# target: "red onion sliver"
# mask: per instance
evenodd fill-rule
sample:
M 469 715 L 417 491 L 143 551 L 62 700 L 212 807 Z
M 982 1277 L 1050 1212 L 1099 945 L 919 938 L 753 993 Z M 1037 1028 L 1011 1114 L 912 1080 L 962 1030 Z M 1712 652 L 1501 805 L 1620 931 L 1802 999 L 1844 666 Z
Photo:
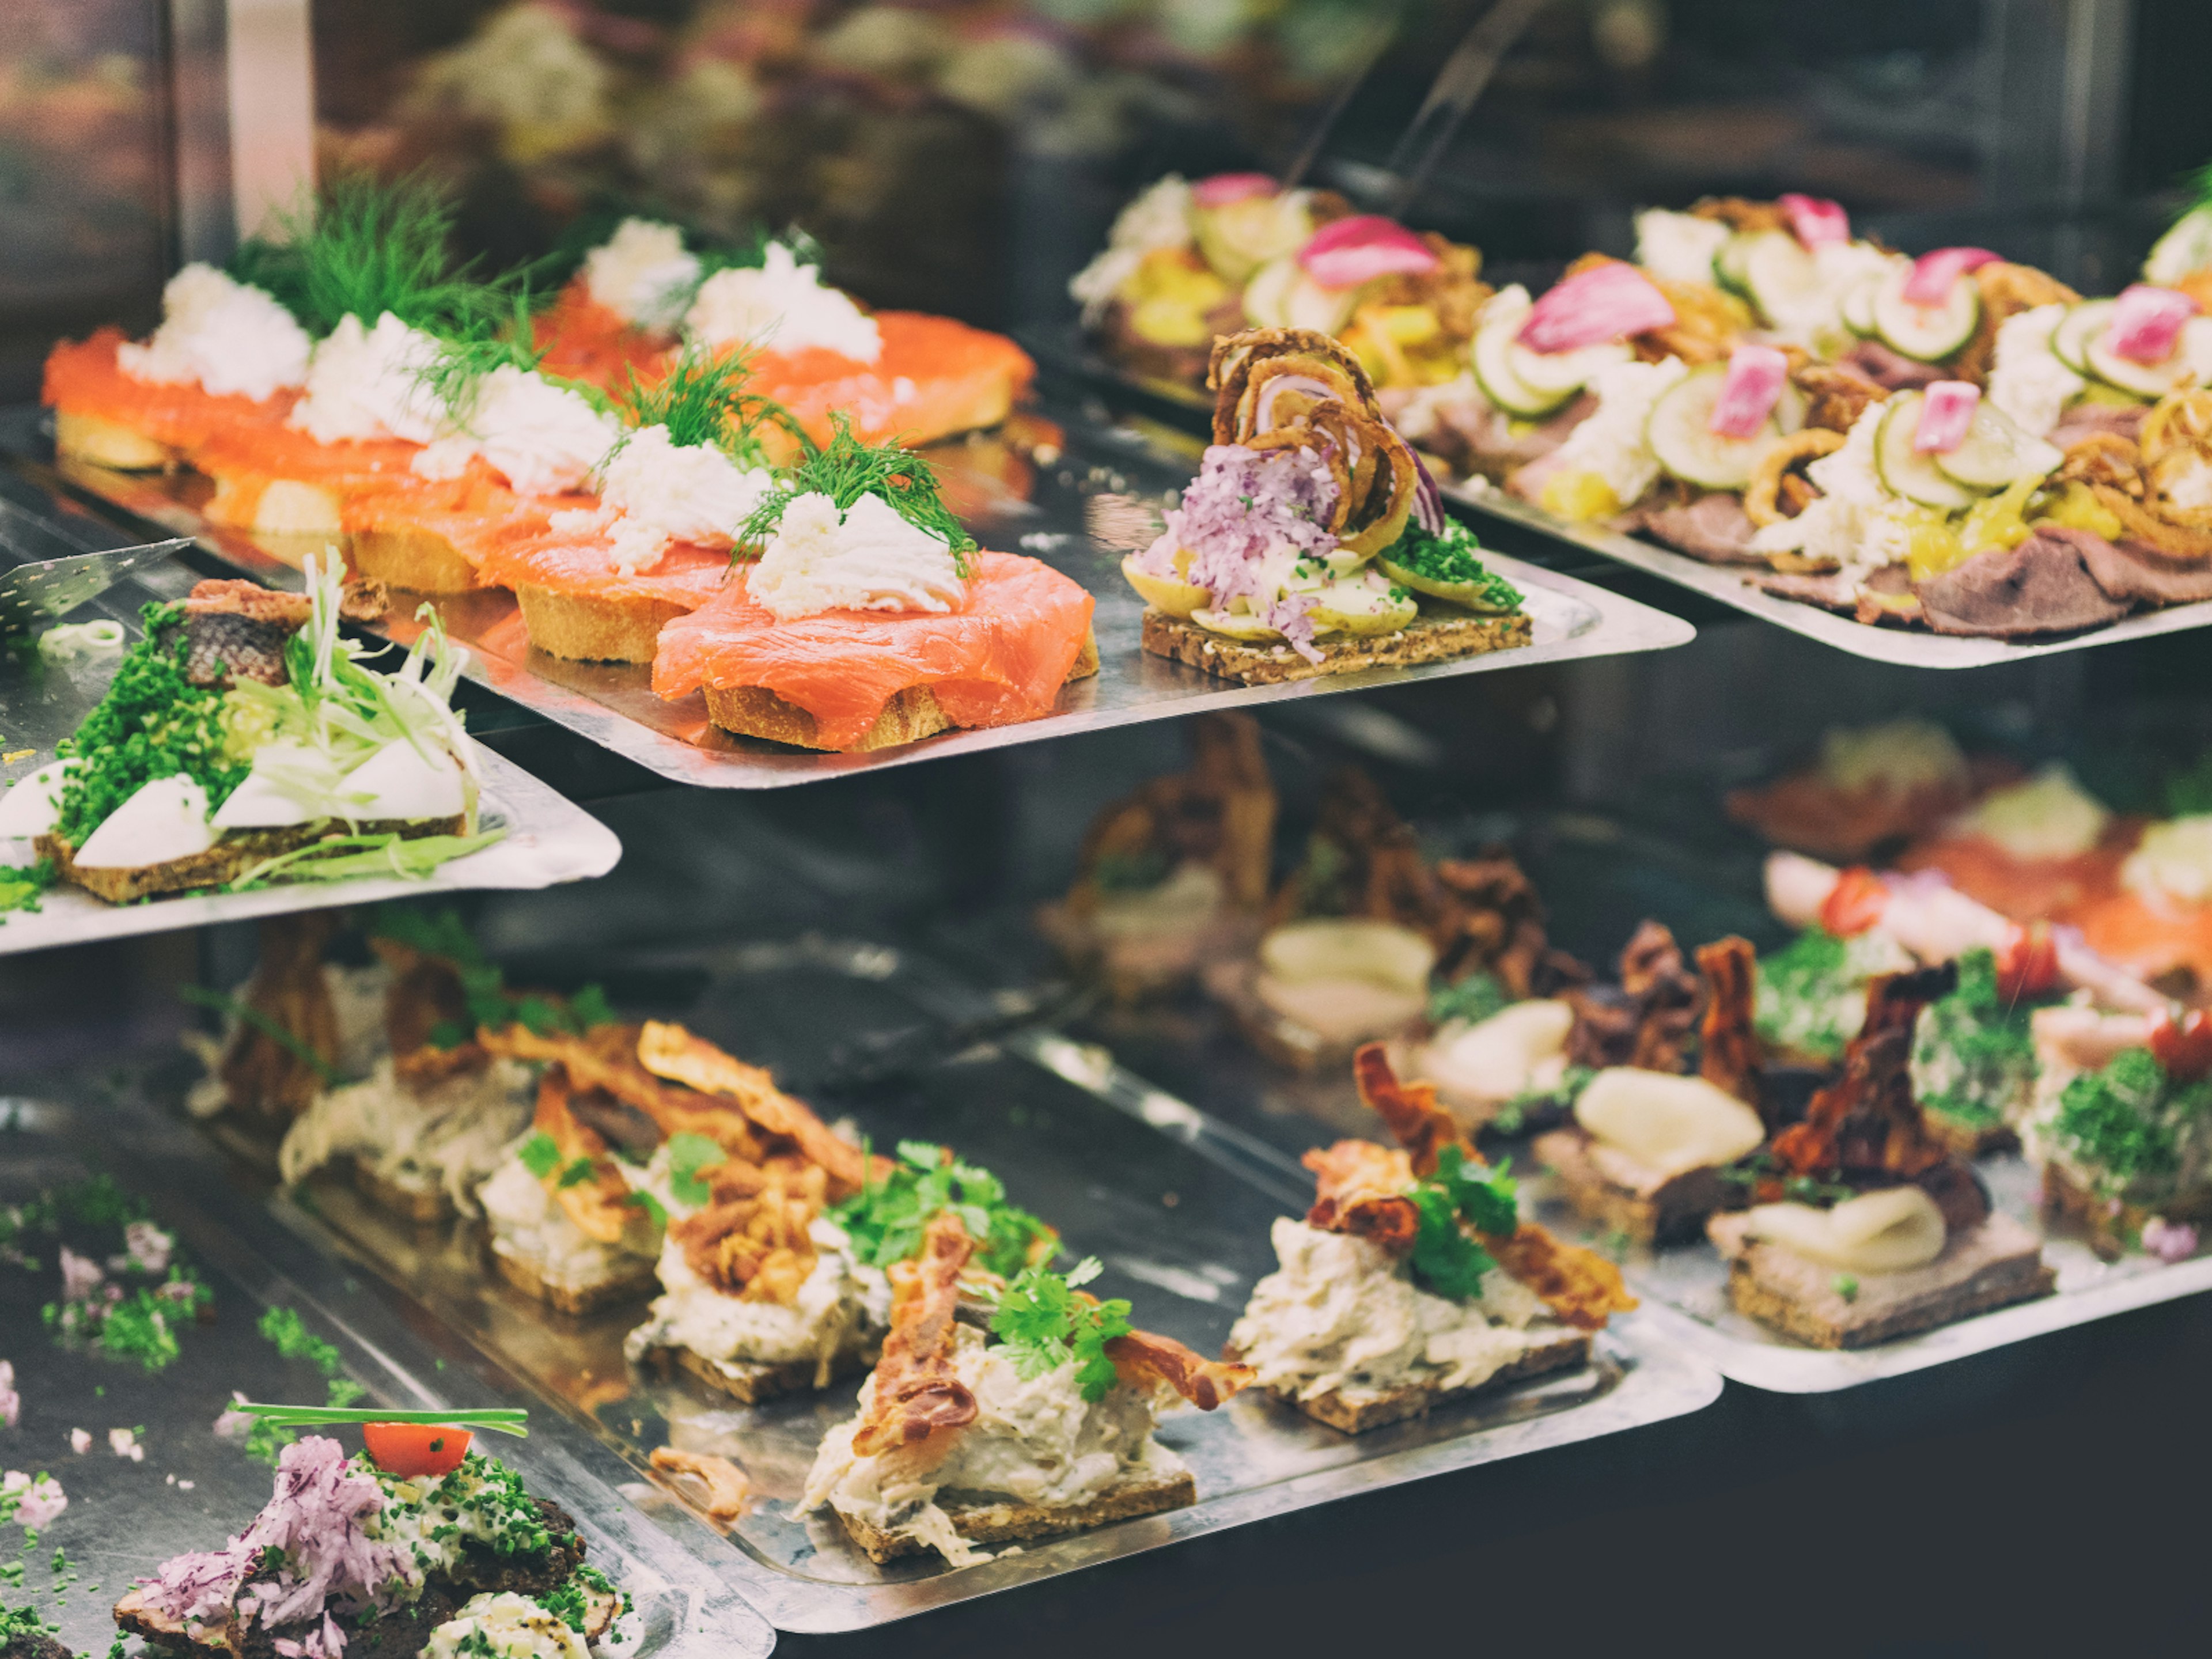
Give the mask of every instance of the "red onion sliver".
M 1781 396 L 1788 374 L 1788 360 L 1783 352 L 1768 345 L 1747 344 L 1740 346 L 1732 353 L 1722 386 L 1708 422 L 1708 429 L 1715 434 L 1735 439 L 1752 439 L 1765 427 Z
M 1537 301 L 1516 337 L 1522 344 L 1537 352 L 1555 353 L 1605 343 L 1674 324 L 1674 307 L 1641 271 L 1625 263 L 1608 261 L 1560 282 Z
M 1950 380 L 1936 382 L 1926 388 L 1911 446 L 1918 453 L 1947 453 L 1956 449 L 1964 440 L 1981 398 L 1980 389 L 1971 382 Z
M 1212 175 L 1193 185 L 1193 198 L 1199 208 L 1218 209 L 1237 202 L 1274 194 L 1279 187 L 1273 177 L 1261 173 L 1240 173 Z
M 1903 298 L 1911 305 L 1933 307 L 1946 303 L 1958 278 L 1984 264 L 1999 260 L 2002 257 L 1990 250 L 1972 247 L 1950 247 L 1933 251 L 1917 258 L 1903 291 Z
M 2143 364 L 2162 363 L 2172 355 L 2184 325 L 2199 311 L 2197 304 L 2188 295 L 2174 289 L 2139 283 L 2129 286 L 2118 295 L 2104 343 L 2117 356 Z
M 1437 268 L 1439 258 L 1420 237 L 1390 220 L 1378 216 L 1358 216 L 1334 222 L 1317 231 L 1298 254 L 1299 263 L 1315 283 L 1326 289 L 1344 289 L 1392 274 L 1425 274 Z
M 1447 526 L 1439 487 L 1418 451 L 1409 447 L 1417 471 L 1417 485 L 1413 510 L 1413 518 L 1425 531 L 1435 535 L 1442 535 Z
M 1826 243 L 1847 243 L 1850 239 L 1850 221 L 1843 207 L 1833 200 L 1791 192 L 1780 196 L 1778 204 L 1787 217 L 1794 234 L 1803 246 L 1813 248 Z

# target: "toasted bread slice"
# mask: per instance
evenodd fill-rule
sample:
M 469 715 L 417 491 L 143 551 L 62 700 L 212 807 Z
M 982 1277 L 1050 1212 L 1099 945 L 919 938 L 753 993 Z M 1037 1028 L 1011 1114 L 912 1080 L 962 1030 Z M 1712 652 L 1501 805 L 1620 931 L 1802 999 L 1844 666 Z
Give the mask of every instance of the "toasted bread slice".
M 1737 1311 L 1817 1348 L 1840 1349 L 1869 1346 L 2053 1292 L 2057 1273 L 2041 1261 L 2039 1239 L 2007 1215 L 1993 1214 L 1972 1228 L 1952 1233 L 1941 1255 L 1924 1266 L 1896 1273 L 1850 1275 L 1772 1243 L 1749 1239 L 1742 1215 L 1717 1216 L 1708 1224 L 1708 1232 L 1729 1263 L 1729 1295 Z
M 716 726 L 732 732 L 805 748 L 820 749 L 816 717 L 773 692 L 759 688 L 733 688 L 720 690 L 710 688 L 704 692 L 710 720 Z M 915 686 L 893 696 L 872 728 L 849 750 L 865 751 L 914 742 L 951 728 L 952 725 L 928 686 Z M 1101 663 L 1095 633 L 1090 635 L 1067 678 L 1070 682 L 1096 674 Z
M 1425 608 L 1407 628 L 1390 635 L 1324 639 L 1316 642 L 1322 660 L 1312 663 L 1285 645 L 1243 643 L 1148 607 L 1141 619 L 1144 650 L 1248 685 L 1273 684 L 1388 666 L 1403 666 L 1449 660 L 1528 645 L 1534 636 L 1528 616 L 1484 616 L 1449 611 Z
M 817 1391 L 817 1366 L 813 1360 L 774 1363 L 713 1360 L 684 1347 L 658 1346 L 645 1350 L 640 1359 L 665 1372 L 672 1368 L 695 1377 L 705 1386 L 745 1405 L 756 1405 L 777 1397 Z M 848 1347 L 833 1358 L 830 1380 L 857 1374 L 873 1366 L 876 1351 Z
M 643 598 L 614 599 L 575 594 L 531 585 L 519 585 L 514 591 L 532 647 L 571 660 L 650 664 L 654 658 L 659 631 L 667 623 L 686 613 L 686 608 L 669 601 Z
M 2129 1240 L 2137 1237 L 2154 1213 L 2168 1223 L 2212 1225 L 2212 1183 L 2206 1183 L 2169 1195 L 2154 1208 L 2123 1202 L 2116 1206 L 2076 1182 L 2061 1166 L 2046 1163 L 2041 1170 L 2045 1214 L 2073 1223 L 2086 1231 L 2093 1251 L 2103 1261 L 2116 1261 L 2127 1253 Z
M 1554 1170 L 1565 1197 L 1583 1218 L 1608 1231 L 1622 1234 L 1633 1243 L 1646 1246 L 1698 1237 L 1707 1218 L 1743 1191 L 1723 1181 L 1717 1168 L 1702 1168 L 1665 1177 L 1655 1175 L 1630 1185 L 1601 1165 L 1589 1135 L 1577 1127 L 1540 1134 L 1531 1146 L 1538 1161 Z
M 940 1495 L 939 1500 L 960 1536 L 979 1545 L 1026 1542 L 1060 1536 L 1118 1521 L 1188 1506 L 1196 1501 L 1195 1479 L 1188 1470 L 1165 1474 L 1139 1473 L 1084 1504 L 1056 1508 L 1007 1501 L 963 1504 Z M 918 1539 L 889 1531 L 841 1510 L 836 1516 L 852 1540 L 878 1565 L 931 1547 Z
M 422 1188 L 407 1186 L 380 1175 L 359 1159 L 349 1159 L 349 1180 L 355 1189 L 386 1212 L 418 1225 L 429 1226 L 443 1221 L 455 1212 L 449 1198 L 441 1187 Z
M 74 849 L 54 835 L 40 836 L 33 842 L 39 857 L 53 860 L 58 878 L 112 903 L 127 903 L 143 897 L 228 884 L 264 860 L 303 848 L 332 831 L 337 821 L 326 819 L 306 825 L 228 834 L 205 852 L 153 865 L 128 868 L 80 869 L 74 862 Z M 356 832 L 370 836 L 397 833 L 408 839 L 463 833 L 465 821 L 461 814 L 439 819 L 364 821 Z
M 276 534 L 337 537 L 343 533 L 343 492 L 336 486 L 300 479 L 236 476 L 219 472 L 215 474 L 216 489 L 202 512 L 210 521 L 247 531 Z
M 1433 1410 L 1540 1375 L 1581 1366 L 1589 1360 L 1591 1339 L 1586 1332 L 1563 1331 L 1550 1335 L 1480 1383 L 1454 1389 L 1418 1383 L 1372 1391 L 1337 1389 L 1310 1398 L 1298 1398 L 1294 1390 L 1276 1387 L 1267 1390 L 1275 1398 L 1329 1426 L 1353 1435 L 1428 1413 Z
M 356 573 L 395 588 L 429 594 L 464 592 L 488 586 L 475 567 L 444 532 L 428 526 L 391 525 L 356 529 L 349 537 L 349 561 Z
M 64 409 L 55 411 L 55 444 L 58 459 L 128 471 L 173 470 L 181 463 L 182 453 L 126 424 L 106 416 Z
M 490 1253 L 497 1271 L 510 1284 L 528 1295 L 564 1314 L 580 1316 L 622 1303 L 646 1298 L 659 1288 L 653 1261 L 641 1261 L 634 1270 L 625 1270 L 607 1279 L 585 1286 L 557 1285 L 547 1280 L 537 1265 L 494 1248 Z

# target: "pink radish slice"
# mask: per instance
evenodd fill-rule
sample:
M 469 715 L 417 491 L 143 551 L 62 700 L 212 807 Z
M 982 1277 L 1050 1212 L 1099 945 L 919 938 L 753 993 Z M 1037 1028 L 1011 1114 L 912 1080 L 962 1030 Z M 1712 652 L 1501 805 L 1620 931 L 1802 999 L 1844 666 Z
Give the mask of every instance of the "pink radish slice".
M 1792 192 L 1781 195 L 1778 204 L 1787 217 L 1796 239 L 1808 249 L 1827 243 L 1847 243 L 1850 238 L 1850 222 L 1845 210 L 1836 201 Z
M 1966 436 L 1981 397 L 1980 388 L 1969 382 L 1950 380 L 1936 382 L 1926 388 L 1913 437 L 1912 449 L 1919 453 L 1948 453 L 1958 447 Z
M 1326 289 L 1345 289 L 1389 275 L 1428 273 L 1438 264 L 1438 256 L 1421 238 L 1394 222 L 1378 216 L 1358 216 L 1331 222 L 1316 232 L 1298 254 L 1299 263 L 1316 283 Z
M 1534 352 L 1555 353 L 1605 343 L 1673 325 L 1676 319 L 1673 306 L 1653 283 L 1632 265 L 1609 260 L 1559 283 L 1536 301 L 1516 337 L 1520 343 Z
M 2162 363 L 2172 355 L 2184 325 L 2199 311 L 2195 301 L 2178 290 L 2140 283 L 2129 286 L 2118 295 L 2105 338 L 2105 346 L 2117 356 L 2143 364 Z
M 1958 278 L 1982 265 L 1999 260 L 2001 256 L 1987 249 L 1970 247 L 1952 247 L 1931 251 L 1917 259 L 1901 293 L 1906 302 L 1924 307 L 1945 304 Z
M 1717 435 L 1735 439 L 1752 439 L 1765 427 L 1780 398 L 1787 377 L 1788 360 L 1780 350 L 1762 344 L 1740 345 L 1731 356 L 1723 384 L 1708 422 L 1708 430 Z
M 1279 187 L 1273 177 L 1261 173 L 1240 173 L 1213 175 L 1193 185 L 1193 198 L 1199 208 L 1216 209 L 1241 201 L 1274 194 Z

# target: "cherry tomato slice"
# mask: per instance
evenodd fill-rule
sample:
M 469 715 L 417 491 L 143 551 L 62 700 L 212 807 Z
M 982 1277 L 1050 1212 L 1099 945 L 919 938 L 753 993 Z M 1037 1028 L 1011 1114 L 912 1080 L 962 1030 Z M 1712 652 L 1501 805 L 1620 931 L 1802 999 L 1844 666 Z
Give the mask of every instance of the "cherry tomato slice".
M 1833 937 L 1850 937 L 1866 932 L 1878 923 L 1887 904 L 1887 889 L 1878 875 L 1864 866 L 1853 866 L 1840 872 L 1836 883 L 1820 907 L 1818 920 L 1823 929 Z
M 2055 988 L 2058 982 L 2058 966 L 2055 939 L 2047 923 L 2039 922 L 2012 927 L 2002 947 L 1996 953 L 1998 991 L 2008 1002 L 2040 995 Z
M 2181 1083 L 2193 1082 L 2212 1073 L 2212 1018 L 2203 1011 L 2192 1011 L 2177 1023 L 2169 1012 L 2162 1011 L 2154 1018 L 2148 1046 L 2170 1079 Z
M 362 1425 L 364 1441 L 373 1460 L 385 1471 L 404 1479 L 441 1477 L 459 1467 L 469 1449 L 473 1436 L 470 1430 L 436 1425 L 369 1421 Z

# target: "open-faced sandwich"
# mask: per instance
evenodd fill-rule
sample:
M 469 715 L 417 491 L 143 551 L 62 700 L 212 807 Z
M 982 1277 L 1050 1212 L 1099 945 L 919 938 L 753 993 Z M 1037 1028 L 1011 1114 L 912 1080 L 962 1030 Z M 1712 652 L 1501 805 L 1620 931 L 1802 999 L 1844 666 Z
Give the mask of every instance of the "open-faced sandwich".
M 1464 371 L 1477 310 L 1490 291 L 1478 279 L 1480 252 L 1432 233 L 1416 234 L 1380 216 L 1359 215 L 1334 191 L 1285 189 L 1265 173 L 1220 174 L 1191 183 L 1175 174 L 1161 179 L 1127 205 L 1114 223 L 1106 248 L 1069 284 L 1085 325 L 1109 358 L 1142 377 L 1195 390 L 1205 383 L 1213 339 L 1249 327 L 1296 327 L 1334 336 L 1358 357 L 1385 397 L 1450 381 Z
M 429 1659 L 579 1659 L 629 1610 L 629 1597 L 585 1559 L 586 1547 L 572 1517 L 556 1502 L 532 1496 L 514 1470 L 470 1447 L 471 1430 L 448 1423 L 368 1420 L 362 1426 L 369 1449 L 349 1459 L 337 1439 L 313 1434 L 283 1448 L 272 1498 L 247 1527 L 217 1549 L 186 1552 L 164 1563 L 116 1603 L 114 1618 L 124 1634 L 190 1659 L 232 1659 L 262 1651 L 309 1659 L 337 1659 L 356 1643 L 363 1653 L 421 1654 Z
M 1324 334 L 1301 329 L 1261 329 L 1218 340 L 1207 382 L 1217 393 L 1212 435 L 1200 472 L 1152 545 L 1125 558 L 1123 573 L 1146 602 L 1142 635 L 1146 650 L 1251 685 L 1376 667 L 1446 660 L 1528 643 L 1532 629 L 1516 590 L 1482 567 L 1473 532 L 1444 519 L 1433 481 L 1382 413 L 1367 373 L 1344 347 Z
M 1187 769 L 1153 779 L 1099 815 L 1086 834 L 1079 855 L 1079 874 L 1066 896 L 1037 912 L 1038 928 L 1071 965 L 1103 981 L 1117 1002 L 1132 1003 L 1186 984 L 1205 963 L 1250 948 L 1268 892 L 1278 798 L 1261 750 L 1261 727 L 1249 714 L 1226 713 L 1194 715 L 1186 726 L 1193 761 Z
M 34 1607 L 10 1608 L 0 1605 L 0 1659 L 76 1659 L 72 1650 L 58 1640 L 58 1628 L 46 1624 Z
M 997 725 L 1036 718 L 1051 710 L 1065 683 L 1097 672 L 1091 595 L 1074 581 L 1034 558 L 980 550 L 944 503 L 927 462 L 896 445 L 867 445 L 840 418 L 833 440 L 789 470 L 744 525 L 741 540 L 763 548 L 760 558 L 735 569 L 711 600 L 662 628 L 653 663 L 653 690 L 672 702 L 703 690 L 708 719 L 725 731 L 817 750 L 870 750 L 911 742 L 951 727 Z
M 1930 720 L 1907 716 L 1864 727 L 1834 727 L 1823 733 L 1815 761 L 1762 785 L 1730 790 L 1724 803 L 1729 817 L 1754 830 L 1771 844 L 1825 859 L 1863 864 L 1892 854 L 1960 812 L 1990 790 L 2019 780 L 2020 768 L 2001 757 L 1967 754 L 1946 727 Z
M 1726 1171 L 1763 1144 L 1773 1126 L 1764 1085 L 1762 1047 L 1753 1024 L 1754 950 L 1743 939 L 1729 938 L 1698 949 L 1696 973 L 1688 971 L 1665 927 L 1647 921 L 1621 957 L 1620 988 L 1580 987 L 1568 994 L 1576 1026 L 1568 1033 L 1567 1053 L 1586 1079 L 1573 1091 L 1571 1126 L 1539 1135 L 1531 1151 L 1553 1173 L 1564 1196 L 1584 1221 L 1632 1243 L 1649 1246 L 1698 1236 L 1710 1216 L 1736 1196 Z
M 1094 1258 L 1063 1275 L 1037 1263 L 1004 1281 L 982 1268 L 957 1210 L 945 1208 L 927 1222 L 918 1255 L 893 1271 L 894 1302 L 881 1359 L 860 1388 L 858 1414 L 826 1432 L 799 1507 L 828 1510 L 854 1542 L 877 1563 L 933 1549 L 956 1567 L 988 1559 L 978 1545 L 1029 1542 L 1193 1504 L 1197 1486 L 1190 1468 L 1152 1435 L 1158 1414 L 1178 1397 L 1207 1411 L 1219 1407 L 1250 1381 L 1250 1370 L 1235 1363 L 1205 1360 L 1179 1342 L 1130 1327 L 1127 1301 L 1099 1301 L 1080 1287 L 1099 1271 Z
M 1828 359 L 1847 355 L 1872 321 L 1859 289 L 1871 289 L 1891 272 L 1894 258 L 1877 243 L 1854 237 L 1848 216 L 1838 203 L 1798 193 L 1787 193 L 1771 202 L 1735 198 L 1704 198 L 1684 212 L 1648 208 L 1635 216 L 1636 263 L 1653 277 L 1685 291 L 1707 285 L 1736 296 L 1748 307 L 1750 324 L 1772 343 L 1790 343 Z M 1846 300 L 1857 301 L 1846 318 Z
M 1056 1234 L 1006 1200 L 1002 1183 L 988 1171 L 962 1162 L 946 1146 L 902 1142 L 896 1160 L 870 1159 L 862 1168 L 860 1189 L 832 1201 L 829 1171 L 799 1151 L 771 1152 L 761 1164 L 732 1156 L 691 1170 L 680 1163 L 652 1171 L 647 1182 L 670 1217 L 658 1271 L 664 1289 L 647 1322 L 629 1334 L 624 1351 L 634 1360 L 678 1366 L 719 1392 L 750 1405 L 780 1394 L 826 1387 L 835 1377 L 871 1366 L 878 1356 L 891 1312 L 892 1285 L 886 1274 L 916 1256 L 928 1218 L 954 1204 L 977 1230 L 975 1265 L 1006 1279 L 1056 1252 Z
M 1636 1307 L 1614 1265 L 1519 1218 L 1515 1182 L 1484 1161 L 1426 1084 L 1399 1082 L 1380 1044 L 1367 1046 L 1354 1060 L 1360 1095 L 1401 1144 L 1395 1148 L 1353 1139 L 1304 1155 L 1317 1180 L 1316 1202 L 1304 1219 L 1279 1218 L 1271 1234 L 1280 1267 L 1259 1282 L 1230 1336 L 1225 1353 L 1251 1368 L 1255 1385 L 1320 1421 L 1352 1434 L 1422 1414 L 1483 1389 L 1583 1363 L 1610 1315 Z
M 144 636 L 125 654 L 106 696 L 47 764 L 17 782 L 0 801 L 0 836 L 30 838 L 55 877 L 111 902 L 244 883 L 427 873 L 441 863 L 485 847 L 502 832 L 477 833 L 478 771 L 474 748 L 449 700 L 462 665 L 434 620 L 398 666 L 385 673 L 367 665 L 375 654 L 342 635 L 340 617 L 349 603 L 334 556 L 309 561 L 307 595 L 279 593 L 245 581 L 203 580 L 185 600 L 147 606 Z
M 1911 1064 L 1914 1024 L 1927 1003 L 1952 988 L 1949 967 L 1879 977 L 1869 988 L 1863 1030 L 1848 1045 L 1838 1076 L 1814 1096 L 1804 1119 L 1778 1132 L 1750 1170 L 1750 1208 L 1714 1216 L 1706 1231 L 1729 1263 L 1729 1293 L 1736 1310 L 1816 1347 L 1850 1348 L 1877 1344 L 2051 1291 L 2056 1273 L 2042 1262 L 2040 1240 L 2024 1225 L 1992 1209 L 1973 1170 L 1929 1130 L 1914 1097 Z

